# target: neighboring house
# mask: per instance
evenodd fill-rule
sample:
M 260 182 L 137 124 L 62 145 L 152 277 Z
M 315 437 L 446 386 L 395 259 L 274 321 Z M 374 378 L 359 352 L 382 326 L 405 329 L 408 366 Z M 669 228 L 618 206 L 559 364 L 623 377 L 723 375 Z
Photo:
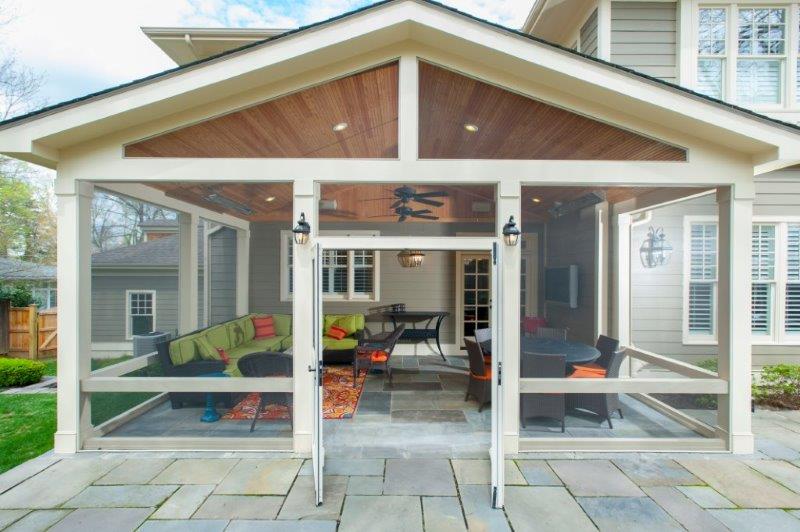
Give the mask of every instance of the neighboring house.
M 0 284 L 21 284 L 29 287 L 37 304 L 43 309 L 57 307 L 56 271 L 56 267 L 9 258 L 0 258 Z
M 132 335 L 154 331 L 176 333 L 178 326 L 178 271 L 179 255 L 178 222 L 174 220 L 151 220 L 140 225 L 143 235 L 143 242 L 92 254 L 92 350 L 95 357 L 112 356 L 132 352 Z M 234 318 L 228 286 L 235 281 L 235 273 L 225 269 L 224 265 L 206 263 L 206 249 L 212 263 L 220 256 L 219 250 L 235 246 L 235 236 L 232 230 L 224 227 L 211 225 L 206 233 L 202 224 L 198 228 L 198 324 L 202 325 L 218 323 Z M 210 286 L 206 284 L 204 274 L 208 270 Z
M 786 122 L 800 123 L 800 5 L 796 2 L 749 3 L 684 1 L 629 1 L 537 0 L 523 29 L 530 34 L 598 58 Z M 630 297 L 644 305 L 631 324 L 634 343 L 642 348 L 698 362 L 716 354 L 717 318 L 716 265 L 717 211 L 713 196 L 654 210 L 636 225 L 632 239 L 634 256 L 647 237 L 648 227 L 663 228 L 675 251 L 670 264 L 647 269 L 636 259 Z M 800 167 L 756 174 L 753 226 L 753 365 L 757 368 L 774 362 L 800 362 L 800 273 L 798 266 L 798 233 L 800 229 Z M 703 272 L 688 265 L 711 261 Z

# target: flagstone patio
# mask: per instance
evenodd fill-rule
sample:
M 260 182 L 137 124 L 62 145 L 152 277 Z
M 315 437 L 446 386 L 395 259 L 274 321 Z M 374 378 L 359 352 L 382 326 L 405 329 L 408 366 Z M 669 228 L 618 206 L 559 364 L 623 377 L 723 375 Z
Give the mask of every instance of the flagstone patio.
M 326 463 L 325 504 L 314 506 L 310 463 L 306 458 L 283 454 L 249 453 L 84 453 L 66 458 L 45 454 L 0 476 L 0 529 L 19 531 L 53 530 L 60 531 L 115 530 L 168 531 L 245 531 L 256 530 L 341 531 L 560 530 L 690 530 L 779 531 L 800 530 L 800 412 L 757 411 L 754 421 L 758 451 L 749 457 L 720 454 L 527 454 L 506 460 L 506 511 L 490 509 L 487 459 L 422 457 L 400 458 L 360 458 L 330 457 Z

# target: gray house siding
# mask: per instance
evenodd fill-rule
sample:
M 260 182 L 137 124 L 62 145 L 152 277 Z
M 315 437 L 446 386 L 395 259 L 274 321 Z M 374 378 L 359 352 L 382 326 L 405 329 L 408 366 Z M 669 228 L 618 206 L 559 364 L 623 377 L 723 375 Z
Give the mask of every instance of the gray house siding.
M 677 2 L 611 2 L 611 62 L 632 68 L 643 73 L 674 83 L 677 79 L 676 43 L 677 39 Z
M 236 230 L 224 227 L 208 235 L 208 258 L 209 324 L 212 325 L 236 318 L 236 259 L 237 253 Z
M 579 33 L 580 41 L 580 51 L 585 54 L 595 57 L 597 56 L 598 42 L 597 28 L 598 16 L 596 8 L 589 16 L 582 26 Z

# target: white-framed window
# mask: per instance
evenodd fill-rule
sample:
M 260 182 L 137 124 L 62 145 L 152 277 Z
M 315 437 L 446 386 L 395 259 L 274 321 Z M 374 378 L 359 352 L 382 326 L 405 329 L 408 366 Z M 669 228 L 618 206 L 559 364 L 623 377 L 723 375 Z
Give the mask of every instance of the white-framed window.
M 148 333 L 154 331 L 156 327 L 156 291 L 152 290 L 126 290 L 126 338 L 130 340 L 135 335 Z
M 800 345 L 800 217 L 782 218 L 754 216 L 752 231 L 752 302 L 751 316 L 752 342 L 756 345 Z M 684 344 L 716 343 L 716 277 L 717 253 L 713 254 L 714 284 L 714 295 L 712 301 L 707 287 L 700 285 L 697 279 L 704 276 L 701 271 L 710 272 L 712 258 L 699 234 L 708 232 L 708 226 L 717 227 L 717 217 L 700 217 L 686 216 L 685 220 L 684 261 L 684 276 L 686 287 L 684 294 Z M 712 317 L 714 336 L 710 335 L 707 328 L 708 316 Z M 709 310 L 704 311 L 710 300 L 713 304 Z M 700 226 L 706 226 L 701 232 Z
M 53 283 L 48 283 L 42 286 L 33 287 L 31 290 L 34 301 L 40 306 L 40 309 L 47 309 L 57 307 L 57 290 Z
M 355 301 L 379 301 L 379 263 L 380 253 L 373 250 L 324 250 L 322 258 L 322 288 L 324 300 Z M 294 243 L 292 231 L 281 231 L 281 301 L 288 301 L 292 299 L 294 283 L 293 263 Z M 330 236 L 380 236 L 377 231 L 324 231 L 321 235 Z
M 700 6 L 697 12 L 697 31 L 695 36 L 698 56 L 696 73 L 695 88 L 698 92 L 720 99 L 734 99 L 740 105 L 761 108 L 779 107 L 783 104 L 788 93 L 787 57 L 790 47 L 795 46 L 788 38 L 789 16 L 794 17 L 794 5 L 769 5 L 764 4 L 746 5 L 734 5 L 727 6 L 711 5 Z M 727 84 L 726 73 L 735 77 Z M 726 94 L 726 85 L 733 94 Z M 800 69 L 799 65 L 792 67 Z
M 718 276 L 717 271 L 718 239 L 718 229 L 716 220 L 709 217 L 686 217 L 684 229 L 684 317 L 683 331 L 684 343 L 716 343 L 717 325 L 716 309 Z

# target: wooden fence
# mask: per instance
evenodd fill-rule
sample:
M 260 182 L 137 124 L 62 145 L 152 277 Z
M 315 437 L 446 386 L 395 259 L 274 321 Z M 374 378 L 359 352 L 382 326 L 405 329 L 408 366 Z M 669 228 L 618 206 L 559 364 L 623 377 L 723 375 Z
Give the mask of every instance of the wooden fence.
M 10 307 L 8 314 L 8 355 L 17 358 L 39 359 L 56 357 L 57 347 L 57 309 L 55 308 L 39 311 L 35 304 L 28 307 Z

